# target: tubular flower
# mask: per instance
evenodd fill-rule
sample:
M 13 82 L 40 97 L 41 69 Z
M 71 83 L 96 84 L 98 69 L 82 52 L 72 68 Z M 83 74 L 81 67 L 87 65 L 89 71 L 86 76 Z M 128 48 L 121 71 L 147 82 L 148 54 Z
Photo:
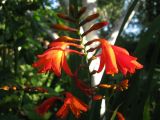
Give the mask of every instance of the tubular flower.
M 40 115 L 44 115 L 56 101 L 61 100 L 63 100 L 61 98 L 57 97 L 52 97 L 44 101 L 41 105 L 36 108 L 36 112 Z
M 61 68 L 63 68 L 66 73 L 70 76 L 72 76 L 72 73 L 68 65 L 66 55 L 69 53 L 75 53 L 81 55 L 83 55 L 83 53 L 73 50 L 69 49 L 67 49 L 65 48 L 69 45 L 74 46 L 78 46 L 72 43 L 56 42 L 53 43 L 52 44 L 51 42 L 50 47 L 52 47 L 43 53 L 44 54 L 38 55 L 39 60 L 33 64 L 33 67 L 36 67 L 40 69 L 39 72 L 40 73 L 44 73 L 48 71 L 52 71 L 53 72 L 58 76 L 62 75 L 61 74 Z
M 143 65 L 142 65 L 136 61 L 137 59 L 137 58 L 130 55 L 129 55 L 128 51 L 123 48 L 116 46 L 112 46 L 112 50 L 113 49 L 115 54 L 118 67 L 124 76 L 125 75 L 128 73 L 126 72 L 133 73 L 135 72 L 135 69 L 139 69 L 143 68 Z
M 71 110 L 73 114 L 74 114 L 76 118 L 80 117 L 80 115 L 81 111 L 86 112 L 88 110 L 88 106 L 80 100 L 72 95 L 71 93 L 67 92 L 66 93 L 66 98 L 65 98 L 63 106 L 59 109 L 57 113 L 56 112 L 57 117 L 60 117 L 61 119 L 65 118 L 68 114 L 70 110 Z
M 137 58 L 130 55 L 129 54 L 127 50 L 123 48 L 117 46 L 111 45 L 109 44 L 107 40 L 103 39 L 96 39 L 91 41 L 85 44 L 88 45 L 89 45 L 93 43 L 94 42 L 98 42 L 96 41 L 100 42 L 100 45 L 97 47 L 89 49 L 88 52 L 92 51 L 98 48 L 101 48 L 102 50 L 101 54 L 97 55 L 100 57 L 100 64 L 99 68 L 97 72 L 101 72 L 104 67 L 106 67 L 106 74 L 113 74 L 118 73 L 118 69 L 123 73 L 121 74 L 125 75 L 128 73 L 126 72 L 133 73 L 135 72 L 135 69 L 139 69 L 143 68 L 143 65 L 142 65 L 136 61 L 137 59 Z
M 118 70 L 115 56 L 114 52 L 110 44 L 104 39 L 97 39 L 93 40 L 87 43 L 86 45 L 89 45 L 93 43 L 94 42 L 98 42 L 96 41 L 100 42 L 100 46 L 95 48 L 95 49 L 100 48 L 102 49 L 102 52 L 97 56 L 100 57 L 100 65 L 98 71 L 97 71 L 98 73 L 101 72 L 104 67 L 106 68 L 106 74 L 113 74 L 118 73 Z M 90 49 L 93 51 L 93 48 Z

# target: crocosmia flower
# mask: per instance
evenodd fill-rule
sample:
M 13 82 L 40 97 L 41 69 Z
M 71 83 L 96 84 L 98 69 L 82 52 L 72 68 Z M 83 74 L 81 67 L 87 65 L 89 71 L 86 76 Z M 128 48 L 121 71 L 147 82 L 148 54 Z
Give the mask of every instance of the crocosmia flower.
M 73 114 L 76 118 L 80 117 L 81 112 L 86 112 L 88 110 L 88 106 L 80 100 L 71 94 L 72 93 L 66 92 L 66 98 L 65 98 L 63 106 L 59 109 L 57 113 L 56 112 L 57 117 L 60 117 L 61 119 L 65 118 L 68 114 L 70 110 L 71 110 Z
M 100 42 L 100 44 L 98 48 L 101 48 L 102 50 L 100 54 L 98 56 L 100 59 L 100 64 L 99 68 L 97 72 L 101 72 L 104 67 L 106 68 L 106 74 L 113 74 L 118 73 L 118 69 L 115 56 L 114 52 L 110 44 L 104 39 L 96 39 L 94 40 L 93 40 L 87 43 L 86 45 L 89 45 L 93 43 L 94 42 L 98 42 L 96 41 Z
M 130 55 L 129 55 L 128 51 L 123 48 L 116 46 L 112 46 L 113 49 L 115 54 L 118 67 L 122 73 L 122 74 L 126 75 L 128 73 L 126 72 L 133 73 L 135 72 L 135 69 L 139 69 L 143 68 L 143 65 L 142 65 L 136 61 L 137 59 L 137 58 Z
M 39 68 L 39 73 L 44 73 L 48 71 L 50 71 L 54 73 L 56 74 L 54 75 L 61 76 L 61 69 L 63 68 L 64 71 L 70 76 L 72 76 L 72 73 L 68 65 L 66 55 L 67 57 L 68 53 L 75 53 L 81 55 L 82 55 L 84 54 L 75 50 L 69 49 L 67 49 L 67 46 L 71 45 L 72 46 L 77 46 L 72 43 L 58 42 L 53 42 L 55 43 L 51 43 L 50 46 L 51 48 L 44 52 L 43 54 L 39 55 L 38 56 L 39 60 L 33 64 L 33 67 L 35 67 Z
M 98 48 L 102 49 L 101 50 L 101 53 L 98 55 L 96 56 L 100 58 L 100 64 L 99 68 L 97 72 L 101 72 L 104 67 L 105 67 L 106 74 L 113 74 L 118 73 L 119 69 L 121 71 L 123 75 L 125 75 L 128 73 L 126 72 L 133 73 L 135 72 L 135 69 L 139 69 L 143 68 L 143 65 L 142 65 L 136 61 L 137 59 L 137 58 L 130 55 L 129 54 L 127 50 L 123 48 L 109 44 L 109 42 L 107 40 L 103 39 L 96 39 L 91 41 L 85 44 L 88 45 L 89 45 L 93 43 L 94 42 L 100 42 L 100 45 L 94 49 L 95 48 L 91 48 L 91 49 L 87 51 L 92 51 Z

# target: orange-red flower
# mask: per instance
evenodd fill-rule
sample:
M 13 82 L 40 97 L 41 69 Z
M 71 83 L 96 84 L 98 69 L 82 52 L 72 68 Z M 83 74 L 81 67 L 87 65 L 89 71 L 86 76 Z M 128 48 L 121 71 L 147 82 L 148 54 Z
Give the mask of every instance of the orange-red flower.
M 58 97 L 52 97 L 44 101 L 41 105 L 36 108 L 36 112 L 40 115 L 44 115 L 50 108 L 55 102 L 59 100 L 62 101 L 62 99 Z
M 65 98 L 63 106 L 59 109 L 57 113 L 56 112 L 57 117 L 59 117 L 63 119 L 64 118 L 68 115 L 69 111 L 71 110 L 72 112 L 75 116 L 77 118 L 80 116 L 81 112 L 81 111 L 86 112 L 88 110 L 88 106 L 80 100 L 71 94 L 72 93 L 66 92 L 66 98 Z
M 99 55 L 100 59 L 100 64 L 99 68 L 97 72 L 101 72 L 104 67 L 106 68 L 106 74 L 113 74 L 118 73 L 118 70 L 115 56 L 114 52 L 110 44 L 104 39 L 96 39 L 94 40 L 93 40 L 87 43 L 86 45 L 89 45 L 93 43 L 94 42 L 95 42 L 99 41 L 100 43 L 100 45 L 101 46 L 97 47 L 102 49 L 102 51 Z M 93 50 L 92 47 L 91 49 Z
M 58 76 L 62 75 L 61 74 L 61 69 L 63 68 L 66 73 L 71 76 L 72 76 L 72 73 L 68 65 L 66 56 L 67 56 L 68 53 L 75 53 L 81 55 L 83 55 L 83 53 L 73 50 L 69 49 L 67 49 L 67 46 L 73 46 L 81 48 L 80 47 L 80 46 L 73 43 L 58 42 L 54 42 L 49 45 L 51 48 L 44 52 L 43 54 L 39 55 L 38 56 L 39 60 L 33 64 L 33 66 L 38 68 L 40 69 L 39 71 L 40 73 L 44 73 L 48 71 L 52 71 L 53 72 Z
M 135 69 L 139 69 L 143 68 L 143 65 L 142 65 L 136 61 L 137 59 L 137 58 L 130 55 L 129 55 L 128 51 L 123 48 L 116 46 L 112 46 L 112 50 L 113 49 L 115 54 L 118 67 L 123 74 L 125 75 L 128 73 L 126 72 L 133 73 L 135 72 Z
M 143 65 L 142 65 L 136 61 L 137 59 L 137 58 L 130 55 L 129 55 L 128 51 L 123 48 L 117 46 L 111 45 L 110 45 L 108 41 L 104 39 L 96 39 L 94 40 L 93 40 L 87 43 L 86 45 L 89 45 L 93 43 L 94 42 L 98 42 L 96 41 L 100 42 L 100 45 L 98 47 L 92 48 L 89 50 L 88 50 L 89 52 L 95 50 L 93 49 L 101 48 L 102 50 L 103 51 L 99 54 L 100 60 L 100 64 L 99 68 L 97 72 L 101 72 L 104 67 L 106 68 L 106 74 L 113 74 L 118 73 L 118 69 L 123 73 L 121 74 L 125 75 L 128 73 L 126 72 L 133 73 L 135 72 L 135 69 L 139 69 L 143 68 Z

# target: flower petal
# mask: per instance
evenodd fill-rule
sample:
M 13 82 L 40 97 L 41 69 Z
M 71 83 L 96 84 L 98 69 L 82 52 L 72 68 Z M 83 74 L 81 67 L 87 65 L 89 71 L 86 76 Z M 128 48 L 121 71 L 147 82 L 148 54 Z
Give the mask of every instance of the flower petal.
M 115 56 L 114 52 L 111 46 L 105 39 L 101 39 L 102 53 L 102 55 L 101 60 L 102 58 L 105 62 L 106 72 L 106 74 L 111 74 L 118 73 L 118 70 Z
M 143 68 L 143 65 L 142 65 L 136 61 L 137 59 L 137 58 L 130 55 L 129 55 L 128 51 L 123 48 L 118 47 L 116 46 L 112 46 L 112 47 L 114 51 L 116 56 L 116 60 L 119 68 L 123 75 L 125 75 L 128 73 L 126 72 L 133 73 L 135 72 L 135 69 L 139 69 Z
M 69 110 L 69 106 L 66 104 L 64 104 L 58 111 L 56 114 L 57 117 L 62 118 L 60 119 L 66 118 L 67 114 L 68 116 Z
M 64 70 L 69 76 L 73 76 L 73 72 L 72 74 L 71 70 L 68 65 L 67 60 L 65 54 L 62 61 L 62 66 Z

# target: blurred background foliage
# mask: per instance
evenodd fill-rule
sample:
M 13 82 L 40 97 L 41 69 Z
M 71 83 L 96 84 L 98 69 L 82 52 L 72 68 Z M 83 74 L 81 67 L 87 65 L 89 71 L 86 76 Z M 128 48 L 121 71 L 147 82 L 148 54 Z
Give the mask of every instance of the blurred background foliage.
M 46 49 L 49 42 L 55 39 L 54 32 L 56 32 L 50 28 L 53 23 L 64 23 L 62 19 L 57 18 L 56 13 L 61 12 L 67 13 L 68 7 L 64 6 L 67 0 L 0 0 L 0 87 L 7 85 L 11 87 L 16 86 L 20 88 L 31 87 L 45 87 L 50 92 L 47 94 L 35 91 L 13 90 L 3 91 L 5 90 L 0 89 L 0 120 L 55 120 L 54 114 L 48 113 L 42 118 L 35 113 L 35 106 L 49 96 L 57 95 L 66 89 L 69 89 L 70 81 L 66 76 L 61 79 L 49 73 L 43 74 L 37 74 L 37 71 L 31 65 L 36 59 L 36 55 L 41 53 Z M 127 27 L 123 26 L 117 39 L 116 44 L 126 48 L 128 50 L 133 54 L 138 57 L 139 61 L 144 65 L 144 69 L 138 72 L 134 75 L 130 76 L 131 82 L 128 90 L 120 93 L 115 93 L 110 100 L 110 109 L 114 110 L 121 104 L 119 109 L 124 115 L 127 120 L 158 120 L 160 112 L 160 63 L 158 59 L 160 59 L 160 7 L 160 0 L 154 0 L 97 0 L 97 8 L 101 15 L 100 19 L 109 21 L 110 26 L 100 31 L 100 37 L 108 38 L 113 33 L 113 25 L 123 12 L 128 10 L 129 16 L 134 10 L 135 12 Z M 110 119 L 111 115 L 106 114 L 107 120 Z M 132 5 L 133 9 L 126 9 Z M 56 111 L 58 109 L 54 107 L 52 111 Z M 58 32 L 59 35 L 65 34 L 62 32 Z M 82 5 L 80 0 L 78 5 Z M 127 19 L 122 22 L 127 23 Z M 56 105 L 61 105 L 61 102 Z M 117 76 L 115 77 L 119 78 L 121 77 Z

